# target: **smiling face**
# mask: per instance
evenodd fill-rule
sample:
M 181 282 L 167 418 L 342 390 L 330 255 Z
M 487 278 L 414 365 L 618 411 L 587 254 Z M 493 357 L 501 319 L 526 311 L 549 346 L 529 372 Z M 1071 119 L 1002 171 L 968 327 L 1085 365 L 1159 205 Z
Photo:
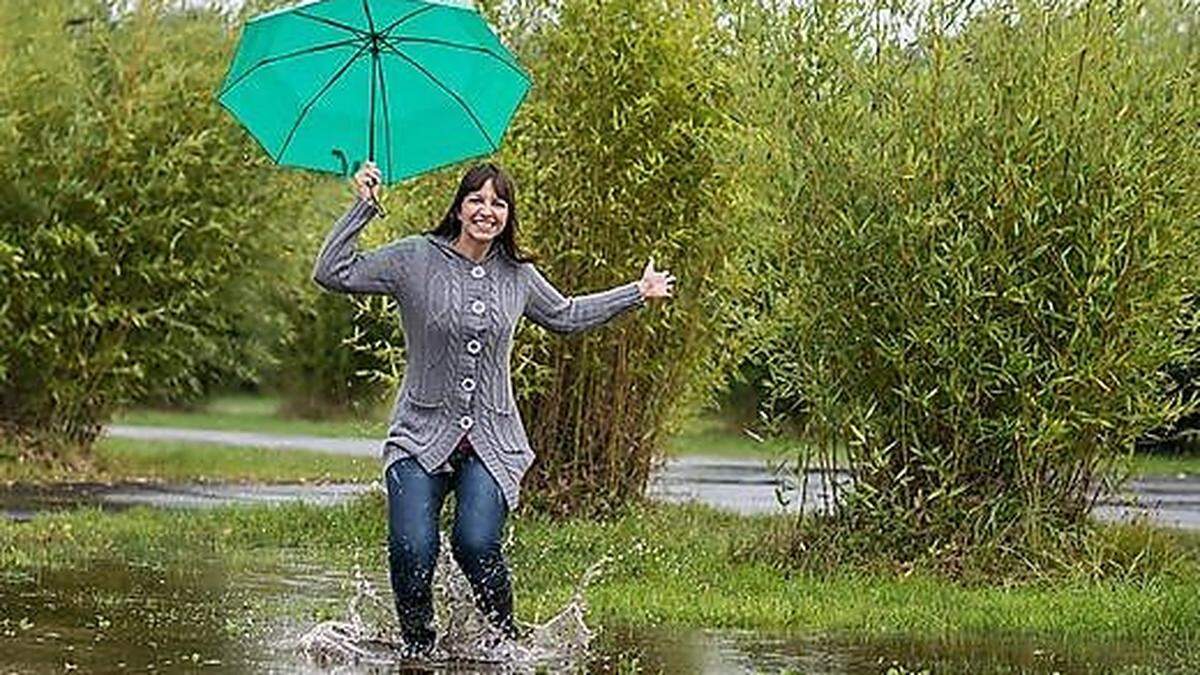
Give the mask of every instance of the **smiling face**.
M 492 180 L 488 179 L 478 190 L 468 192 L 462 200 L 458 213 L 458 219 L 461 226 L 461 235 L 482 244 L 488 244 L 502 232 L 508 223 L 509 207 L 507 200 L 497 194 Z

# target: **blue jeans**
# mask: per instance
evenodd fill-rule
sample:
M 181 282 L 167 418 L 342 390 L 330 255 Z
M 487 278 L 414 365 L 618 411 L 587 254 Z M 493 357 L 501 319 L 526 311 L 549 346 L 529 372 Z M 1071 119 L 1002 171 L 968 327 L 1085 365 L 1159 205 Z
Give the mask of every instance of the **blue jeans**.
M 455 515 L 451 539 L 453 556 L 473 588 L 476 604 L 494 625 L 510 636 L 515 636 L 510 576 L 501 549 L 501 535 L 508 508 L 496 482 L 468 444 L 454 450 L 451 461 L 453 472 L 429 474 L 412 457 L 394 461 L 387 470 L 390 577 L 400 624 L 406 644 L 422 649 L 431 647 L 435 639 L 431 585 L 439 548 L 438 520 L 446 494 L 452 489 L 456 495 Z

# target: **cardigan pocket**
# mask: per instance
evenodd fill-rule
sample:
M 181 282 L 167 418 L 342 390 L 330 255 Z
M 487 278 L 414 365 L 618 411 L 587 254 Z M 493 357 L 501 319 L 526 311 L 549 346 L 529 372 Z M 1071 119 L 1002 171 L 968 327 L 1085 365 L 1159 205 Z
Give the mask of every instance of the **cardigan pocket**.
M 389 436 L 408 441 L 403 445 L 411 451 L 419 452 L 425 450 L 433 443 L 440 427 L 443 414 L 443 407 L 441 403 L 428 402 L 415 398 L 410 391 L 401 395 L 399 405 L 394 415 Z
M 444 405 L 444 392 L 425 392 L 418 394 L 414 391 L 410 390 L 402 393 L 402 401 L 410 404 L 416 408 L 429 410 L 430 409 L 441 409 Z

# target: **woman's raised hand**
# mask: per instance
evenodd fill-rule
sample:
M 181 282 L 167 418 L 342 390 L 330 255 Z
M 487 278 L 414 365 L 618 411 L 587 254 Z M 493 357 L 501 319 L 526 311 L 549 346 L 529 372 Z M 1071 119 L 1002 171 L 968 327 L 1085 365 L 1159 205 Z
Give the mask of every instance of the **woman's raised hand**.
M 356 193 L 364 200 L 378 202 L 380 195 L 381 173 L 377 166 L 371 161 L 367 159 L 353 177 L 353 182 Z
M 644 298 L 672 297 L 673 293 L 673 285 L 675 281 L 675 277 L 667 271 L 656 271 L 651 257 L 644 269 L 642 278 L 638 283 L 638 288 Z

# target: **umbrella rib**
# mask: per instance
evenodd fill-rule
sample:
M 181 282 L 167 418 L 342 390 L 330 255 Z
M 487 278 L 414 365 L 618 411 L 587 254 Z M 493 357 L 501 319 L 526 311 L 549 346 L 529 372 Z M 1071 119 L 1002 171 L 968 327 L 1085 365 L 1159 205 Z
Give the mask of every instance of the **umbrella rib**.
M 287 54 L 265 58 L 255 64 L 222 89 L 218 96 L 222 96 L 239 84 L 255 71 L 261 67 L 287 59 L 330 49 L 346 46 L 361 41 L 357 38 L 301 49 Z
M 294 136 L 299 126 L 305 118 L 310 110 L 321 97 L 367 49 L 367 45 L 363 45 L 356 52 L 325 84 L 307 103 L 291 128 L 276 158 L 276 163 L 281 160 Z
M 385 76 L 385 70 L 378 61 L 378 54 L 374 54 L 378 64 L 377 72 L 379 81 L 379 88 L 382 101 L 384 132 L 384 139 L 387 158 L 387 177 L 394 176 L 393 166 L 392 145 L 392 138 L 390 124 L 390 118 Z
M 367 37 L 369 34 L 354 26 L 323 17 L 306 13 L 297 9 L 293 14 L 300 17 L 328 25 L 353 33 L 360 37 Z
M 468 45 L 440 39 L 408 36 L 396 36 L 387 38 L 401 43 L 406 42 L 436 45 L 486 54 L 510 68 L 528 82 L 530 81 L 528 75 L 521 69 L 487 47 Z
M 368 4 L 368 0 L 363 0 L 362 4 L 365 16 L 367 20 L 371 35 L 376 35 L 375 28 Z
M 417 62 L 389 43 L 385 43 L 385 48 L 389 50 L 410 64 L 457 102 L 460 107 L 464 110 L 494 151 L 498 149 L 497 145 L 492 139 L 475 113 L 463 99 Z
M 431 4 L 415 10 L 399 18 L 380 32 L 381 35 L 386 37 L 392 30 L 406 21 L 434 8 L 434 5 Z

